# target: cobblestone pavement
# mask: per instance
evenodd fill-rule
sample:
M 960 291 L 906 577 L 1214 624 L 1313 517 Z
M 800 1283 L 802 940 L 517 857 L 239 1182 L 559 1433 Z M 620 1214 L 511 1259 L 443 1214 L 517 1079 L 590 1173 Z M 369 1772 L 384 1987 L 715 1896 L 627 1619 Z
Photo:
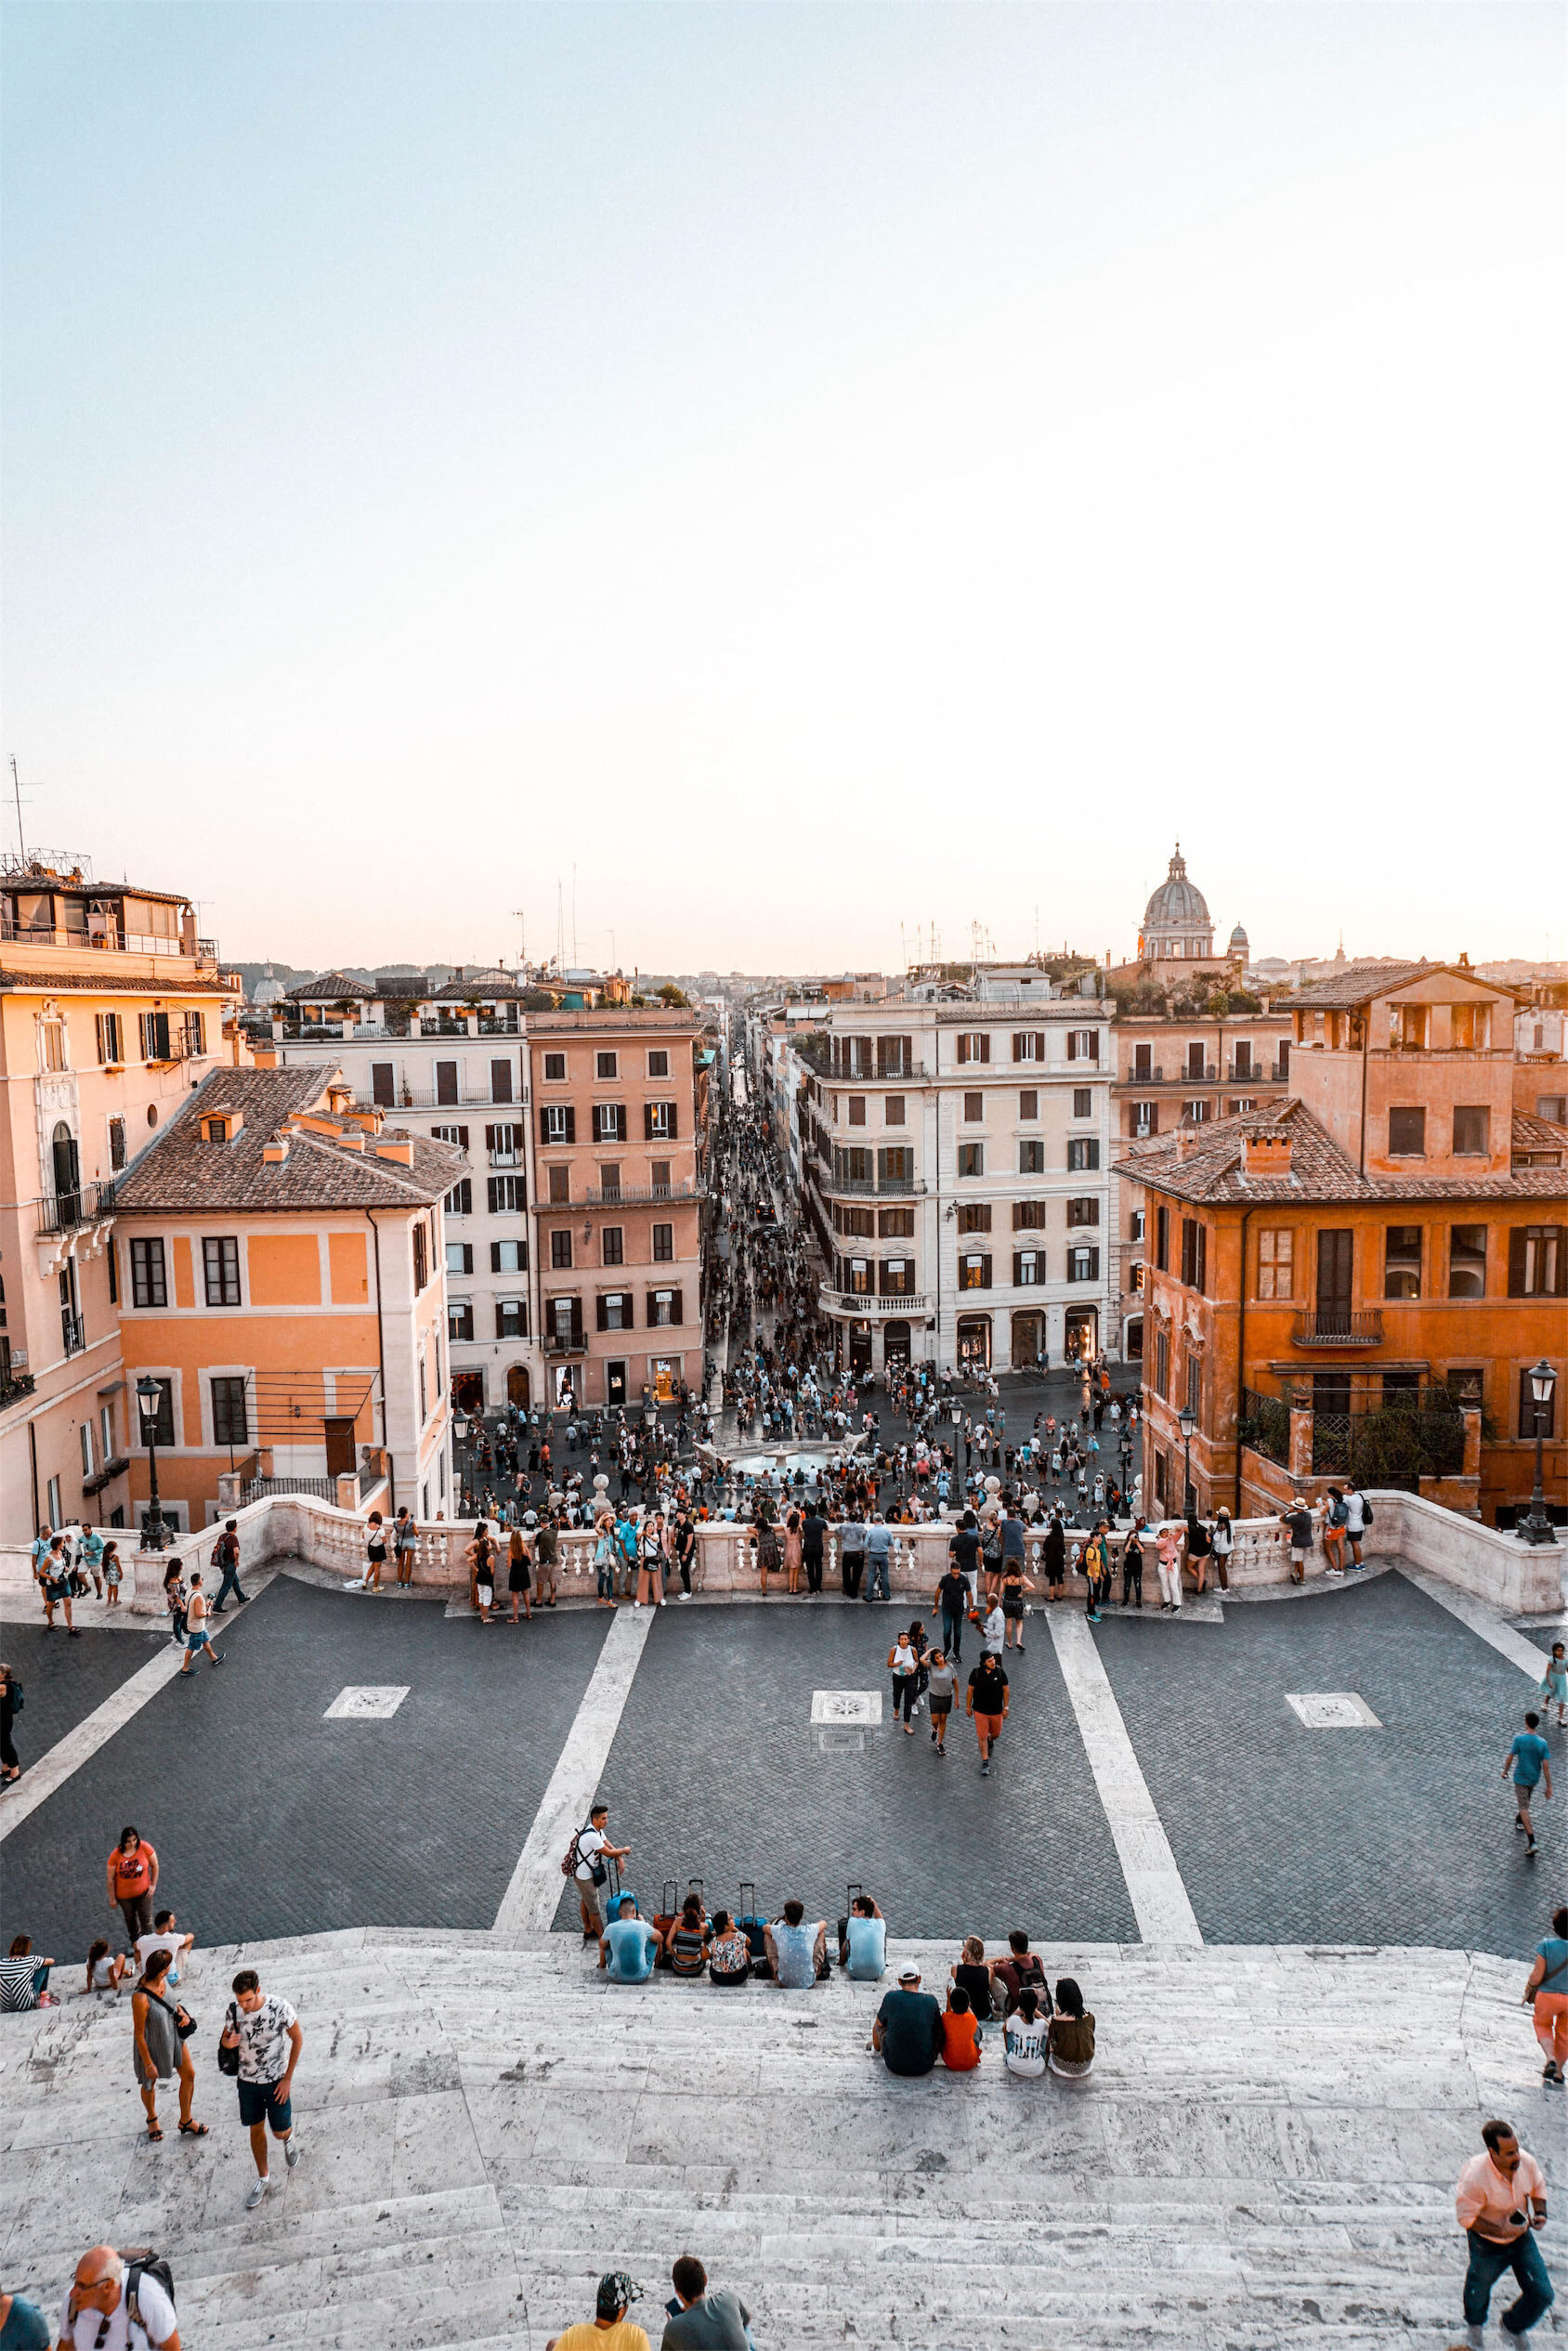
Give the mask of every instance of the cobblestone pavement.
M 41 1948 L 75 1965 L 95 1935 L 110 1931 L 103 1861 L 122 1824 L 133 1819 L 160 1852 L 161 1893 L 204 1944 L 359 1925 L 490 1927 L 597 1657 L 607 1620 L 591 1613 L 556 1612 L 517 1627 L 446 1621 L 440 1604 L 380 1605 L 374 1599 L 323 1591 L 283 1576 L 219 1629 L 228 1662 L 163 1689 L 7 1839 L 0 1873 L 0 1937 L 25 1929 Z M 323 1720 L 326 1708 L 347 1684 L 409 1684 L 410 1695 L 386 1721 Z M 139 1662 L 129 1636 L 98 1636 L 124 1664 L 112 1680 Z M 68 1647 L 87 1663 L 87 1638 Z
M 15 1742 L 24 1768 L 37 1760 L 168 1643 L 166 1633 L 85 1629 L 77 1640 L 68 1639 L 57 1610 L 57 1631 L 46 1631 L 40 1611 L 35 1620 L 31 1611 L 20 1623 L 14 1613 L 0 1624 L 0 1654 L 10 1664 L 24 1688 L 24 1706 L 15 1724 Z
M 716 1608 L 666 1607 L 655 1624 L 600 1784 L 611 1806 L 613 1840 L 634 1848 L 625 1872 L 646 1911 L 658 1906 L 662 1880 L 701 1875 L 709 1901 L 733 1905 L 740 1880 L 755 1881 L 758 1901 L 774 1915 L 790 1894 L 799 1894 L 813 1916 L 843 1913 L 847 1882 L 859 1880 L 879 1900 L 900 1935 L 978 1933 L 996 1939 L 1016 1924 L 1052 1939 L 1136 1940 L 1134 1916 L 1051 1643 L 1040 1619 L 1024 1657 L 1007 1659 L 1013 1711 L 989 1780 L 981 1780 L 973 1726 L 955 1713 L 945 1758 L 936 1757 L 923 1714 L 911 1739 L 891 1724 L 891 1678 L 883 1667 L 895 1627 L 915 1613 L 905 1605 L 815 1607 L 805 1599 Z M 810 1702 L 817 1689 L 882 1691 L 884 1719 L 863 1735 L 835 1731 L 826 1753 L 813 1736 Z M 574 1924 L 576 1909 L 565 1895 L 556 1925 Z M 965 1642 L 965 1674 L 980 1653 Z
M 1397 1574 L 1306 1599 L 1228 1608 L 1222 1630 L 1105 1623 L 1098 1636 L 1108 1674 L 1206 1940 L 1231 1943 L 1320 1942 L 1421 1945 L 1529 1954 L 1562 1893 L 1566 1788 L 1538 1809 L 1539 1860 L 1526 1863 L 1500 1771 L 1531 1695 L 1527 1677 Z M 1382 1729 L 1308 1730 L 1286 1703 L 1286 1692 L 1355 1692 L 1367 1703 Z M 1568 1743 L 1553 1731 L 1554 1774 Z

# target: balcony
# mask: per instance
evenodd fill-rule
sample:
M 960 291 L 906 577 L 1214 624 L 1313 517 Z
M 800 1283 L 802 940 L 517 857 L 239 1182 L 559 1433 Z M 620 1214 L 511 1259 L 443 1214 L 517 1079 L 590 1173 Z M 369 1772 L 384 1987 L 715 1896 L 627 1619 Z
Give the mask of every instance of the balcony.
M 558 1216 L 581 1211 L 619 1209 L 629 1207 L 654 1206 L 698 1202 L 709 1196 L 705 1184 L 682 1182 L 667 1186 L 622 1187 L 616 1191 L 590 1188 L 569 1198 L 542 1198 L 532 1203 L 536 1213 Z
M 931 1294 L 916 1292 L 901 1295 L 885 1295 L 874 1293 L 844 1292 L 825 1284 L 819 1287 L 818 1300 L 822 1311 L 832 1316 L 861 1320 L 923 1319 L 934 1312 Z
M 11 1371 L 8 1367 L 0 1371 L 0 1410 L 15 1402 L 33 1393 L 35 1385 L 34 1378 L 31 1373 Z
M 585 1357 L 588 1352 L 586 1335 L 581 1333 L 565 1337 L 558 1334 L 551 1334 L 543 1340 L 543 1352 L 547 1359 L 558 1360 Z
M 1305 1348 L 1377 1347 L 1383 1343 L 1383 1319 L 1380 1310 L 1358 1310 L 1322 1309 L 1296 1315 L 1292 1334 L 1293 1345 Z
M 46 1194 L 38 1200 L 36 1232 L 40 1237 L 51 1236 L 94 1221 L 113 1213 L 115 1186 L 111 1182 L 85 1183 L 67 1192 Z

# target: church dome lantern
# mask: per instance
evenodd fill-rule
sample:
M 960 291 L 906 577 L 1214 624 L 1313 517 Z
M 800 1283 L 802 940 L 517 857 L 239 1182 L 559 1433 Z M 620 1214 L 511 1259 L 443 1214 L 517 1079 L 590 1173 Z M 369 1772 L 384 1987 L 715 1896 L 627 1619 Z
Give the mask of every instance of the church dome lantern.
M 1158 962 L 1172 960 L 1213 960 L 1213 925 L 1204 895 L 1190 879 L 1178 842 L 1170 858 L 1166 880 L 1155 890 L 1147 903 L 1142 927 L 1142 951 L 1144 961 Z

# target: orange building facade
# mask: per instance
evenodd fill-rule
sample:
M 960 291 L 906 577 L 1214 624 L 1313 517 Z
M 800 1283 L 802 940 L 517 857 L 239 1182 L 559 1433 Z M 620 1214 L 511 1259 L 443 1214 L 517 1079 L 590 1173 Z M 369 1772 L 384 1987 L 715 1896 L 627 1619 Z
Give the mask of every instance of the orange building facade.
M 220 1514 L 219 1477 L 237 1477 L 259 1493 L 301 1488 L 336 1500 L 339 1478 L 358 1476 L 365 1490 L 386 1480 L 385 1509 L 403 1503 L 426 1519 L 449 1505 L 450 1423 L 441 1201 L 467 1163 L 454 1146 L 388 1129 L 379 1109 L 353 1106 L 352 1090 L 336 1071 L 243 1069 L 211 1076 L 119 1188 L 113 1241 L 133 1437 L 131 1480 L 137 1522 L 146 1522 L 150 1489 L 149 1456 L 134 1409 L 136 1382 L 150 1376 L 161 1390 L 153 1437 L 162 1515 L 188 1531 Z
M 1291 1100 L 1283 1106 L 1148 1143 L 1121 1164 L 1143 1188 L 1146 1247 L 1145 1498 L 1152 1510 L 1182 1508 L 1186 1451 L 1179 1416 L 1191 1410 L 1190 1474 L 1200 1508 L 1272 1509 L 1287 1484 L 1318 1495 L 1330 1476 L 1410 1483 L 1505 1526 L 1527 1505 L 1534 1482 L 1535 1413 L 1527 1369 L 1544 1355 L 1559 1374 L 1543 1456 L 1548 1502 L 1564 1502 L 1563 1378 L 1568 1357 L 1568 1130 L 1512 1111 L 1512 999 L 1457 967 L 1416 967 L 1365 986 L 1352 973 L 1296 999 Z

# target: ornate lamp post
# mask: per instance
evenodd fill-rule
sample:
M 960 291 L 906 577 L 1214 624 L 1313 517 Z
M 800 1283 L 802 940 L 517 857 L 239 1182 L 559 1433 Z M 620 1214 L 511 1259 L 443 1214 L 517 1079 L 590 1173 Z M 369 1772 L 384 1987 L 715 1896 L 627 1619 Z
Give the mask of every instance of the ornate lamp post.
M 155 1443 L 162 1396 L 161 1383 L 145 1373 L 136 1383 L 143 1442 L 148 1451 L 150 1478 L 150 1500 L 149 1522 L 139 1548 L 160 1553 L 164 1545 L 156 1468 Z
M 1556 1544 L 1556 1533 L 1547 1514 L 1543 1488 L 1543 1445 L 1545 1427 L 1549 1417 L 1556 1378 L 1555 1367 L 1543 1357 L 1526 1375 L 1531 1386 L 1535 1449 L 1535 1483 L 1529 1514 L 1517 1529 L 1521 1538 L 1533 1546 Z
M 1183 1515 L 1191 1515 L 1194 1509 L 1195 1497 L 1190 1472 L 1190 1449 L 1192 1437 L 1197 1426 L 1197 1416 L 1190 1406 L 1185 1406 L 1178 1413 L 1178 1422 L 1183 1440 Z

